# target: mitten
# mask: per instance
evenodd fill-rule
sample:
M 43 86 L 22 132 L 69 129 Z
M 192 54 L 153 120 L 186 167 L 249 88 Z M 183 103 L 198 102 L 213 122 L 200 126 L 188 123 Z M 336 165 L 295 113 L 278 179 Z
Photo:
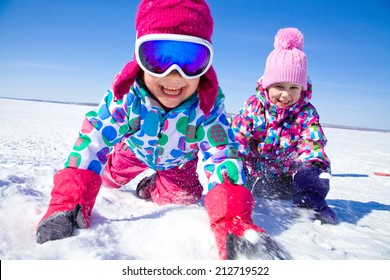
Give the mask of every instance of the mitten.
M 225 259 L 285 259 L 289 258 L 288 254 L 261 228 L 254 224 L 251 217 L 254 205 L 254 201 L 251 192 L 246 188 L 242 186 L 232 184 L 226 180 L 223 184 L 220 184 L 212 188 L 205 197 L 204 204 L 210 220 L 211 228 L 215 236 L 220 258 Z
M 38 225 L 36 235 L 36 239 L 37 243 L 42 244 L 48 241 L 61 239 L 66 238 L 72 236 L 75 227 L 80 228 L 86 228 L 86 223 L 82 215 L 81 206 L 78 204 L 73 210 L 65 211 L 56 213 L 52 215 L 44 220 Z
M 101 185 L 101 177 L 93 171 L 73 168 L 67 168 L 57 172 L 54 176 L 54 185 L 51 194 L 51 200 L 48 208 L 45 214 L 37 226 L 36 241 L 41 244 L 51 240 L 66 238 L 72 235 L 74 227 L 85 228 L 89 226 L 89 218 Z
M 330 188 L 329 183 L 329 179 L 319 178 L 322 171 L 317 168 L 312 167 L 310 168 L 306 168 L 299 171 L 294 175 L 293 182 L 293 206 L 313 209 L 316 213 L 316 217 L 323 223 L 335 224 L 337 223 L 337 219 L 336 215 L 333 211 L 328 205 L 325 198 L 328 193 Z

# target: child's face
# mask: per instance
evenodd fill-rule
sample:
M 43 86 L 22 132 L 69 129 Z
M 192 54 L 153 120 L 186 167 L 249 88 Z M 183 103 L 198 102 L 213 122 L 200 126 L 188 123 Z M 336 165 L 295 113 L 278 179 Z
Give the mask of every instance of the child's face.
M 172 109 L 176 107 L 191 96 L 197 89 L 199 84 L 200 78 L 190 79 L 186 79 L 181 76 L 176 70 L 174 70 L 166 76 L 161 78 L 156 77 L 146 73 L 144 73 L 144 81 L 149 90 L 158 101 L 167 109 Z
M 284 82 L 282 83 L 278 83 L 271 85 L 268 89 L 268 95 L 271 102 L 280 108 L 288 108 L 292 106 L 300 99 L 302 88 L 300 85 L 291 83 Z

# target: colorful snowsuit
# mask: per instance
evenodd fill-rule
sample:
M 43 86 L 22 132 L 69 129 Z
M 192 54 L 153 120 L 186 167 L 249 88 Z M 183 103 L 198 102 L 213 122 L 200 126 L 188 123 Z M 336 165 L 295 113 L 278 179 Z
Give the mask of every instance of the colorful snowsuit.
M 176 108 L 167 113 L 149 94 L 140 81 L 135 83 L 128 94 L 121 100 L 114 102 L 114 94 L 109 90 L 102 100 L 97 110 L 87 113 L 77 140 L 62 172 L 81 173 L 77 170 L 83 170 L 80 182 L 85 185 L 89 180 L 99 181 L 112 149 L 125 138 L 126 144 L 134 156 L 131 160 L 139 164 L 133 167 L 135 176 L 147 168 L 159 171 L 167 171 L 198 159 L 198 152 L 202 152 L 205 172 L 209 182 L 208 189 L 224 182 L 223 174 L 227 173 L 234 184 L 245 185 L 245 176 L 243 171 L 241 159 L 237 155 L 238 144 L 235 140 L 226 117 L 223 103 L 224 95 L 220 90 L 215 104 L 219 104 L 206 117 L 199 107 L 199 100 L 195 94 Z M 80 185 L 73 190 L 61 191 L 61 187 L 55 186 L 52 194 L 60 192 L 59 196 L 52 195 L 48 213 L 43 217 L 42 221 L 56 212 L 72 210 L 80 202 L 87 225 L 90 214 L 101 183 L 97 186 L 88 187 Z M 85 196 L 88 196 L 87 203 L 83 202 Z M 193 189 L 199 194 L 199 188 Z M 194 185 L 200 185 L 197 180 Z
M 167 170 L 197 158 L 198 152 L 202 152 L 205 172 L 209 181 L 209 190 L 215 185 L 223 182 L 222 171 L 226 171 L 235 184 L 244 184 L 241 161 L 237 154 L 238 146 L 230 129 L 223 104 L 224 95 L 219 91 L 216 104 L 211 113 L 206 117 L 199 107 L 199 100 L 195 94 L 176 108 L 167 113 L 149 94 L 145 88 L 135 83 L 128 94 L 121 100 L 114 102 L 112 92 L 108 91 L 99 106 L 98 110 L 87 113 L 80 134 L 65 166 L 90 170 L 102 175 L 109 154 L 115 144 L 126 138 L 126 143 L 137 159 L 153 170 Z
M 281 109 L 270 102 L 261 86 L 259 81 L 256 93 L 245 102 L 244 106 L 237 115 L 232 118 L 231 126 L 237 140 L 240 144 L 240 154 L 245 156 L 246 164 L 258 172 L 264 172 L 272 176 L 278 176 L 286 174 L 291 175 L 304 165 L 308 165 L 312 164 L 318 167 L 325 172 L 330 172 L 330 162 L 324 150 L 327 141 L 319 121 L 319 116 L 314 106 L 310 103 L 311 93 L 311 84 L 308 85 L 308 89 L 293 107 L 286 109 Z
M 303 168 L 314 167 L 326 172 L 330 172 L 330 162 L 324 150 L 327 140 L 319 122 L 319 116 L 315 108 L 310 102 L 312 90 L 311 84 L 309 82 L 307 91 L 304 91 L 298 102 L 290 108 L 286 109 L 279 108 L 270 102 L 266 92 L 262 87 L 260 79 L 257 85 L 256 94 L 252 96 L 245 102 L 244 106 L 237 115 L 232 118 L 231 126 L 237 140 L 240 144 L 239 153 L 243 157 L 248 176 L 248 182 L 255 178 L 264 178 L 269 184 L 274 181 L 280 185 L 287 185 L 291 184 L 291 178 L 294 173 Z

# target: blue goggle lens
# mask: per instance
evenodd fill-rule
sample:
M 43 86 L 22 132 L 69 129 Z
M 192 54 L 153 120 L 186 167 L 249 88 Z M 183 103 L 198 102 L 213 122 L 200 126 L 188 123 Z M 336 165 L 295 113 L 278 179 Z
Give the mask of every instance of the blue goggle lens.
M 191 77 L 199 75 L 207 69 L 210 63 L 211 55 L 209 48 L 204 45 L 192 42 L 169 40 L 150 40 L 142 43 L 139 47 L 138 53 L 140 61 L 147 70 L 155 74 L 162 74 L 168 70 L 173 65 L 178 65 L 187 76 Z

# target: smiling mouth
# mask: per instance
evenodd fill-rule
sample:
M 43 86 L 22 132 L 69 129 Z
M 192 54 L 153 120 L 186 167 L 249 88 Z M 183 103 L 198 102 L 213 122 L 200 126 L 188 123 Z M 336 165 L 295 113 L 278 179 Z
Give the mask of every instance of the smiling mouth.
M 165 94 L 173 96 L 178 95 L 181 91 L 181 87 L 176 88 L 170 87 L 162 86 L 162 89 Z
M 278 100 L 278 102 L 283 104 L 286 105 L 290 103 L 290 101 L 286 101 Z

